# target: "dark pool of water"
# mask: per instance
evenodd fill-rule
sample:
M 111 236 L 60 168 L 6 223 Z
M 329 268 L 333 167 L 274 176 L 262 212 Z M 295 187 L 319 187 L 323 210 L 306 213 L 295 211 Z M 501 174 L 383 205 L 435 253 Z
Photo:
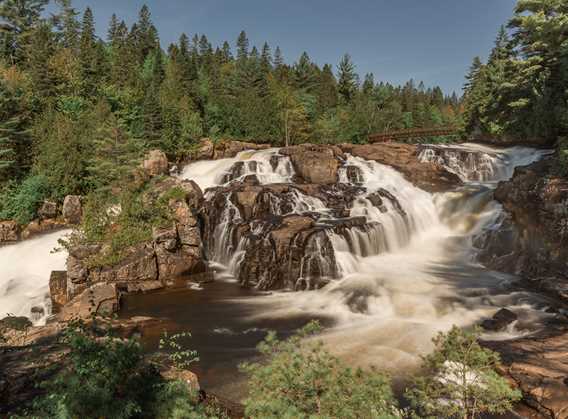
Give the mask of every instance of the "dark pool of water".
M 160 338 L 165 330 L 170 334 L 185 331 L 191 332 L 192 338 L 182 341 L 187 347 L 198 351 L 200 359 L 192 368 L 198 375 L 203 388 L 220 396 L 235 400 L 243 398 L 246 394 L 246 384 L 243 376 L 237 368 L 240 363 L 254 359 L 257 355 L 256 347 L 264 338 L 269 330 L 276 330 L 281 338 L 287 337 L 313 319 L 306 317 L 289 317 L 281 319 L 253 319 L 257 307 L 247 304 L 247 300 L 259 293 L 244 289 L 234 282 L 218 281 L 203 285 L 203 290 L 192 289 L 187 286 L 143 295 L 126 296 L 123 300 L 120 318 L 130 318 L 136 316 L 148 316 L 165 320 L 144 330 L 142 341 L 147 351 L 154 351 L 158 349 Z M 317 319 L 327 326 L 333 322 L 328 319 Z

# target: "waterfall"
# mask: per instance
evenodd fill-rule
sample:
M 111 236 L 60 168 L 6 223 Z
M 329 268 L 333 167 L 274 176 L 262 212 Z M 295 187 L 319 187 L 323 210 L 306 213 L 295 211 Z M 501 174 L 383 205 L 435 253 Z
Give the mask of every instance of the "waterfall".
M 530 164 L 548 154 L 550 150 L 537 150 L 525 147 L 497 148 L 471 143 L 466 143 L 458 145 L 422 145 L 419 160 L 423 162 L 431 162 L 441 164 L 451 172 L 457 175 L 465 182 L 497 182 L 511 178 L 516 167 Z
M 0 319 L 7 315 L 24 316 L 29 317 L 36 324 L 43 324 L 50 313 L 51 306 L 49 296 L 49 280 L 51 272 L 55 270 L 65 270 L 66 260 L 67 255 L 65 251 L 52 252 L 58 245 L 58 241 L 71 231 L 67 230 L 49 234 L 18 243 L 0 247 Z
M 533 162 L 548 152 L 520 147 L 500 149 L 472 144 L 455 146 L 425 146 L 420 153 L 420 160 L 442 164 L 461 177 L 465 185 L 450 192 L 432 194 L 415 187 L 393 168 L 348 155 L 339 174 L 340 183 L 363 189 L 348 208 L 348 217 L 365 220 L 344 228 L 329 209 L 317 208 L 325 236 L 318 235 L 304 256 L 297 289 L 313 291 L 294 293 L 275 293 L 269 296 L 249 300 L 248 304 L 258 307 L 256 317 L 279 319 L 298 316 L 333 318 L 336 325 L 322 337 L 335 354 L 345 357 L 357 365 L 381 364 L 389 365 L 395 373 L 401 368 L 411 368 L 419 363 L 419 355 L 432 349 L 431 338 L 439 331 L 446 331 L 454 325 L 468 327 L 490 317 L 500 308 L 506 307 L 518 313 L 521 320 L 506 331 L 486 334 L 487 339 L 501 339 L 517 337 L 531 332 L 547 314 L 542 309 L 546 303 L 534 294 L 508 289 L 515 277 L 485 269 L 474 260 L 473 238 L 500 218 L 502 208 L 493 199 L 493 190 L 497 182 L 511 177 L 515 167 Z M 303 271 L 333 270 L 324 264 L 335 263 L 339 274 L 320 289 L 313 286 L 314 278 Z M 322 237 L 328 237 L 333 249 L 333 257 L 325 259 L 313 257 L 322 252 Z M 244 254 L 248 244 L 244 243 L 238 246 Z

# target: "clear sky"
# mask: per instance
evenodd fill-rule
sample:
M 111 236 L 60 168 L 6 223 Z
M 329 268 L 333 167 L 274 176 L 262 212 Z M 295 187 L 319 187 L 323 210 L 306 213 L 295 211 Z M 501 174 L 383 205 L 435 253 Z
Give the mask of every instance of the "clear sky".
M 516 0 L 199 0 L 74 0 L 74 6 L 81 11 L 88 5 L 93 9 L 99 34 L 105 36 L 108 23 L 113 12 L 130 24 L 135 21 L 139 8 L 145 3 L 149 6 L 164 48 L 184 31 L 191 37 L 194 33 L 205 34 L 214 45 L 227 40 L 233 45 L 241 29 L 246 31 L 252 44 L 260 45 L 267 40 L 273 49 L 279 44 L 287 62 L 294 62 L 304 50 L 317 64 L 332 63 L 335 67 L 343 53 L 350 52 L 360 74 L 373 72 L 378 80 L 401 83 L 411 78 L 424 81 L 428 86 L 439 85 L 448 93 L 454 90 L 460 92 L 464 76 L 474 56 L 487 57 L 499 26 L 507 21 L 511 15 Z

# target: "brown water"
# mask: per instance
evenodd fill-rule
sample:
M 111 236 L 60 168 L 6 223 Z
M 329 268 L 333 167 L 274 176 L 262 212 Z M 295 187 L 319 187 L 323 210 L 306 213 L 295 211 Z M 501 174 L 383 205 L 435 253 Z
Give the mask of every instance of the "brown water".
M 246 384 L 243 376 L 238 369 L 238 365 L 244 361 L 253 359 L 257 354 L 256 347 L 264 338 L 269 330 L 275 330 L 283 339 L 310 321 L 310 316 L 294 316 L 278 319 L 256 319 L 258 307 L 250 303 L 251 298 L 262 295 L 256 292 L 242 288 L 238 283 L 220 280 L 203 286 L 202 291 L 185 287 L 141 295 L 124 297 L 120 317 L 148 316 L 163 319 L 163 322 L 144 331 L 143 344 L 148 351 L 152 352 L 158 349 L 160 338 L 166 329 L 169 334 L 188 331 L 192 334 L 192 338 L 182 341 L 187 347 L 198 351 L 201 360 L 191 369 L 198 374 L 201 385 L 206 390 L 233 400 L 242 399 L 246 394 Z M 323 325 L 332 326 L 331 319 L 319 318 Z

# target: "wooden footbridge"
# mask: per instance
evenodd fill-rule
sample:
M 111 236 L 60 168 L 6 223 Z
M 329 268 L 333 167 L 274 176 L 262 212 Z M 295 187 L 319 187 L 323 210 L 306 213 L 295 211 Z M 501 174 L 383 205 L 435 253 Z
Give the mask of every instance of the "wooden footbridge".
M 369 143 L 380 143 L 398 141 L 402 141 L 414 139 L 442 136 L 451 136 L 459 134 L 459 128 L 454 126 L 444 126 L 442 127 L 425 128 L 400 130 L 394 131 L 389 131 L 382 133 L 373 134 L 369 135 Z

